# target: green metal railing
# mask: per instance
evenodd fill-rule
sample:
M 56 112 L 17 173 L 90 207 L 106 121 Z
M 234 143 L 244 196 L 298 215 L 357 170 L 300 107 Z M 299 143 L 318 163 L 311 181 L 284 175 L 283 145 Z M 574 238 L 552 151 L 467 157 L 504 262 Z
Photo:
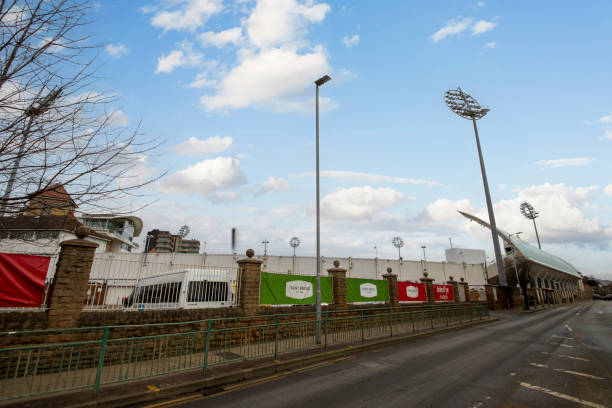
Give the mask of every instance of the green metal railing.
M 343 344 L 364 342 L 372 339 L 420 332 L 488 318 L 487 304 L 411 308 L 374 308 L 324 312 L 322 322 L 322 344 L 317 344 L 315 336 L 317 323 L 313 313 L 300 313 L 216 319 L 179 323 L 115 326 L 18 332 L 0 332 L 0 341 L 18 344 L 20 339 L 37 335 L 46 343 L 50 339 L 59 339 L 53 343 L 0 348 L 0 399 L 10 399 L 82 388 L 92 388 L 95 395 L 103 385 L 191 370 L 205 370 L 209 367 L 250 359 L 265 358 L 278 358 L 280 354 L 309 350 Z M 174 331 L 170 333 L 141 336 L 123 336 L 131 330 L 149 330 L 153 332 Z M 75 335 L 92 339 L 87 341 L 61 341 Z M 244 319 L 258 324 L 250 326 L 243 323 Z

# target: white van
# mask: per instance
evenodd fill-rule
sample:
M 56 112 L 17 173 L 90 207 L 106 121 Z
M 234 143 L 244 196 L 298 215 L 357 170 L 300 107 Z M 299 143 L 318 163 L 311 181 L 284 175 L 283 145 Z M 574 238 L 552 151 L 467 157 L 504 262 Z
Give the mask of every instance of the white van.
M 218 268 L 206 268 L 202 269 L 182 269 L 155 276 L 140 279 L 131 294 L 123 300 L 123 304 L 126 309 L 146 310 L 157 309 L 180 309 L 225 307 L 233 304 L 235 296 L 235 282 L 231 278 L 229 270 Z

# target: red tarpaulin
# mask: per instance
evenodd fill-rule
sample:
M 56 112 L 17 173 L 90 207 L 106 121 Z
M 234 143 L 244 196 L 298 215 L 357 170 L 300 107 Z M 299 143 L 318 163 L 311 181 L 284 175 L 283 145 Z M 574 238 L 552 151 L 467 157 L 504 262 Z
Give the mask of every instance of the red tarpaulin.
M 454 301 L 453 289 L 451 285 L 442 285 L 434 284 L 433 286 L 434 296 L 434 300 L 442 302 L 447 301 Z
M 404 302 L 423 302 L 427 301 L 426 287 L 424 283 L 403 282 L 399 281 L 398 284 L 398 300 Z
M 0 307 L 39 307 L 43 300 L 45 281 L 51 257 L 29 255 L 0 253 Z

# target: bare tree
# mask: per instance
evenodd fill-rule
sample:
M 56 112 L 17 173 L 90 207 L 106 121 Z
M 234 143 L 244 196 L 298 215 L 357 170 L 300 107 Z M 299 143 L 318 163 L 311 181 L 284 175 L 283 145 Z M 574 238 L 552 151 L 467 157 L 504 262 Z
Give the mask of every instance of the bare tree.
M 116 97 L 95 91 L 94 61 L 99 47 L 85 34 L 88 24 L 89 2 L 84 0 L 0 0 L 0 189 L 0 201 L 2 216 L 19 213 L 33 194 L 57 184 L 63 185 L 77 205 L 91 208 L 113 206 L 121 199 L 138 194 L 141 188 L 158 177 L 139 174 L 138 169 L 157 145 L 154 141 L 141 142 L 138 129 L 129 131 L 115 123 L 120 113 L 110 108 L 116 101 Z
M 525 310 L 529 310 L 529 297 L 527 294 L 527 287 L 532 278 L 532 269 L 529 261 L 521 254 L 515 251 L 513 255 L 508 257 L 504 258 L 504 265 L 509 286 L 514 286 L 518 283 L 520 287 L 524 302 L 523 307 Z

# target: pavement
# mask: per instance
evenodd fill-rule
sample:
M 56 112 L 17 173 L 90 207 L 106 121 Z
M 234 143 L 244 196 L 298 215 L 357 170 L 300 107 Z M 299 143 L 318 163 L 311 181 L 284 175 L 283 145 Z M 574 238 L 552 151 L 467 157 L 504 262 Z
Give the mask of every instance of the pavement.
M 168 407 L 194 408 L 209 407 L 221 408 L 296 407 L 463 407 L 476 408 L 499 407 L 612 407 L 612 302 L 592 301 L 565 305 L 531 314 L 512 311 L 491 312 L 492 317 L 503 319 L 496 323 L 451 332 L 441 336 L 426 337 L 386 347 L 379 347 L 357 354 L 336 356 L 329 360 L 280 371 L 264 377 L 236 383 L 151 404 L 136 404 L 137 407 L 161 408 Z

